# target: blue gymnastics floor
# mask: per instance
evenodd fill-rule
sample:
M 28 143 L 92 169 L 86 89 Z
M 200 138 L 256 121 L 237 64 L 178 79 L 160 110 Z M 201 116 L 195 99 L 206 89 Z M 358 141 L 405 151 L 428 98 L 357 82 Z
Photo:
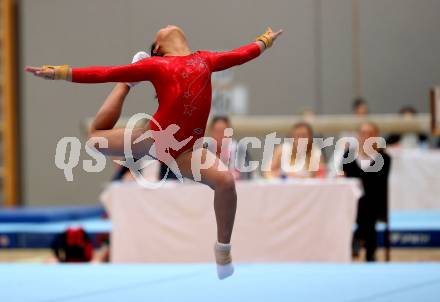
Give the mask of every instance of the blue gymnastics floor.
M 236 275 L 220 282 L 216 277 L 214 264 L 188 265 L 0 265 L 0 301 L 33 301 L 37 302 L 68 301 L 86 302 L 107 301 L 160 301 L 223 302 L 227 301 L 252 302 L 265 301 L 350 302 L 373 301 L 377 302 L 440 301 L 440 264 L 348 264 L 344 265 L 328 264 L 244 264 L 236 266 Z

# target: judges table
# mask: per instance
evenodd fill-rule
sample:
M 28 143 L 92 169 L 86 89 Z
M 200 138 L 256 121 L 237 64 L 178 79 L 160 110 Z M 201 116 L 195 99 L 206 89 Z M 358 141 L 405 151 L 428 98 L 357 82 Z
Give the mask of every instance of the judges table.
M 236 262 L 277 262 L 306 261 L 349 262 L 351 258 L 351 242 L 352 230 L 355 219 L 358 198 L 361 192 L 357 181 L 352 179 L 312 179 L 308 180 L 292 180 L 267 182 L 259 181 L 237 183 L 238 204 L 233 236 L 233 257 Z M 101 199 L 110 215 L 113 227 L 111 237 L 111 256 L 114 263 L 153 262 L 213 262 L 213 247 L 216 237 L 216 228 L 213 204 L 213 191 L 206 186 L 194 183 L 168 183 L 158 189 L 146 189 L 134 183 L 116 183 L 111 185 L 103 192 Z
M 389 153 L 392 159 L 389 181 L 390 206 L 392 210 L 409 210 L 432 209 L 440 209 L 440 151 L 436 150 L 404 149 L 390 149 L 386 151 Z

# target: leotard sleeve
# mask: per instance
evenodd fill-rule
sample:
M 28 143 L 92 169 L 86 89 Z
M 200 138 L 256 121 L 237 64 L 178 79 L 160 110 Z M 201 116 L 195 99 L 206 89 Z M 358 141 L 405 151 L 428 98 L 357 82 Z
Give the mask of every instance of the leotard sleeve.
M 211 63 L 212 69 L 213 72 L 220 71 L 239 65 L 243 64 L 259 56 L 261 52 L 260 48 L 258 44 L 254 42 L 254 43 L 249 44 L 230 51 L 220 52 L 209 52 L 209 59 Z
M 126 65 L 118 66 L 95 66 L 80 68 L 72 68 L 72 82 L 81 83 L 95 83 L 118 82 L 129 82 L 148 81 L 152 81 L 164 67 L 160 60 L 156 58 L 148 58 L 138 62 Z

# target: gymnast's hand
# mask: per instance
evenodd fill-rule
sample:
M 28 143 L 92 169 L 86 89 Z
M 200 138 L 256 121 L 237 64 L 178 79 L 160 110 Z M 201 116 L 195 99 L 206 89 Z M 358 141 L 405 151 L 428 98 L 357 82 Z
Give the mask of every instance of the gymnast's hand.
M 47 80 L 66 80 L 70 81 L 71 77 L 71 68 L 67 65 L 57 66 L 43 65 L 45 66 L 37 67 L 27 66 L 25 67 L 25 71 L 31 73 L 36 76 Z
M 271 27 L 268 27 L 267 31 L 271 39 L 272 39 L 272 44 L 283 32 L 283 30 L 281 29 L 275 32 L 274 33 Z
M 265 33 L 264 33 L 256 38 L 256 41 L 259 42 L 261 48 L 263 46 L 262 51 L 267 48 L 271 47 L 276 39 L 283 33 L 283 30 L 281 29 L 275 32 L 273 31 L 271 27 L 268 27 Z

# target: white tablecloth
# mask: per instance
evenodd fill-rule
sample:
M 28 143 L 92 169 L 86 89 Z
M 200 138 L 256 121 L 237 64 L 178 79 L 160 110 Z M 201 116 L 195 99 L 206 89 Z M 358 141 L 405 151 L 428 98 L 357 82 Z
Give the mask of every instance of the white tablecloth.
M 440 151 L 426 150 L 391 149 L 387 151 L 390 155 L 392 159 L 389 183 L 389 188 L 390 206 L 392 210 L 396 209 L 401 210 L 428 209 L 440 209 Z
M 237 183 L 238 203 L 237 214 L 232 241 L 233 245 L 233 257 L 235 261 L 244 262 L 317 261 L 347 262 L 351 261 L 351 243 L 352 229 L 355 218 L 357 203 L 360 192 L 357 180 L 335 179 L 333 180 L 301 180 L 272 182 L 241 182 Z M 110 215 L 113 226 L 111 237 L 111 260 L 116 263 L 137 262 L 213 262 L 213 244 L 216 238 L 216 227 L 213 206 L 213 193 L 208 187 L 198 184 L 169 184 L 159 189 L 153 190 L 140 187 L 132 183 L 110 185 L 103 193 L 101 198 Z

